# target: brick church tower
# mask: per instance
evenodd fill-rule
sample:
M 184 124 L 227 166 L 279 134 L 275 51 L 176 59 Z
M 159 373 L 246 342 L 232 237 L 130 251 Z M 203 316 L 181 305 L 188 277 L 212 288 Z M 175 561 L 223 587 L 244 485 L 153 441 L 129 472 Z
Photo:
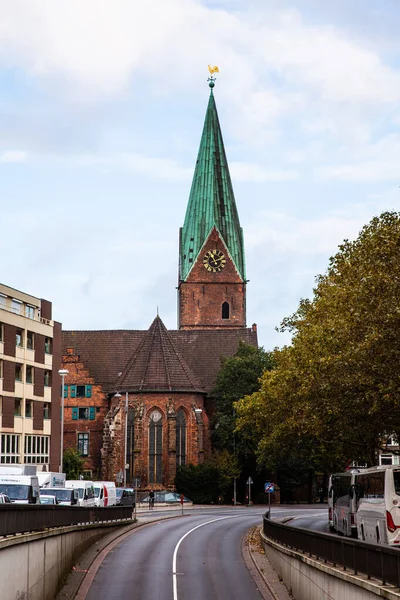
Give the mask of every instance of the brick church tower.
M 246 328 L 246 283 L 243 233 L 240 224 L 213 92 L 215 81 L 212 77 L 209 84 L 211 89 L 199 151 L 184 223 L 180 231 L 179 273 L 178 294 L 178 329 L 213 329 Z

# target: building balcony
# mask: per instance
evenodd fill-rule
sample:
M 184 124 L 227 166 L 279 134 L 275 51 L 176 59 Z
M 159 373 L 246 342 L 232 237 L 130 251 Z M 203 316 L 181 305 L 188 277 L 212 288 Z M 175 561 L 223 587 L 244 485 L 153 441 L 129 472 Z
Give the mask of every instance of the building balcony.
M 0 378 L 0 395 L 2 394 L 3 390 L 3 378 Z
M 53 363 L 53 355 L 51 354 L 47 354 L 46 352 L 45 357 L 45 365 L 51 368 Z
M 45 385 L 44 390 L 44 401 L 49 402 L 51 402 L 51 398 L 52 388 L 50 387 L 46 387 Z
M 24 430 L 24 421 L 23 417 L 19 416 L 14 416 L 14 432 L 22 434 Z
M 4 354 L 4 343 L 2 342 L 0 342 L 0 354 Z
M 24 383 L 19 381 L 15 381 L 15 397 L 19 398 L 23 398 L 24 396 Z
M 23 361 L 25 360 L 25 348 L 21 346 L 16 346 L 16 351 L 15 355 L 16 359 Z
M 35 362 L 35 354 L 34 350 L 28 349 L 26 349 L 25 360 L 31 362 Z
M 51 435 L 51 420 L 49 419 L 44 419 L 43 424 L 43 434 L 46 435 Z

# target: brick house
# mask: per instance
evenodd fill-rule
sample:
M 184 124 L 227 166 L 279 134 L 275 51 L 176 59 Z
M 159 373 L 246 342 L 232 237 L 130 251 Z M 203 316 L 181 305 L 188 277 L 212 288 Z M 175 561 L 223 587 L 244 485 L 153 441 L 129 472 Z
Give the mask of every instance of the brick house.
M 63 331 L 63 367 L 70 371 L 65 381 L 65 446 L 78 447 L 85 460 L 85 468 L 92 475 L 114 480 L 126 464 L 126 480 L 130 483 L 137 477 L 143 487 L 173 487 L 177 466 L 184 464 L 200 464 L 211 452 L 210 417 L 212 413 L 212 391 L 220 365 L 220 358 L 236 353 L 240 339 L 257 346 L 257 327 L 246 328 L 246 284 L 244 244 L 213 93 L 214 81 L 210 80 L 211 91 L 184 224 L 180 232 L 178 298 L 178 330 L 167 330 L 158 315 L 148 330 Z

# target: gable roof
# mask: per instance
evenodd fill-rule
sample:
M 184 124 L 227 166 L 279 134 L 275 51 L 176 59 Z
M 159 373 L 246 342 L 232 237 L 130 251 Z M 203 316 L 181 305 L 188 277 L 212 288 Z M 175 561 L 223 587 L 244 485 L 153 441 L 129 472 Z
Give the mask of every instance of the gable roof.
M 67 354 L 67 348 L 72 348 L 75 354 L 78 354 L 96 383 L 102 385 L 106 393 L 113 393 L 117 391 L 118 374 L 127 372 L 128 363 L 145 339 L 149 332 L 138 330 L 102 330 L 98 331 L 62 331 L 62 342 L 63 354 Z M 168 330 L 168 335 L 173 346 L 199 383 L 201 388 L 210 393 L 215 385 L 216 377 L 221 365 L 220 361 L 221 357 L 232 356 L 237 350 L 240 340 L 257 347 L 257 332 L 247 328 L 241 329 L 185 330 Z
M 183 227 L 180 231 L 180 252 L 179 277 L 181 281 L 185 281 L 213 227 L 217 228 L 232 258 L 237 270 L 244 282 L 246 278 L 243 233 L 240 224 L 230 175 L 216 106 L 212 88 L 210 95 L 191 189 Z
M 116 384 L 119 390 L 132 392 L 139 391 L 158 391 L 205 392 L 202 386 L 181 355 L 177 350 L 161 319 L 157 316 L 129 360 Z

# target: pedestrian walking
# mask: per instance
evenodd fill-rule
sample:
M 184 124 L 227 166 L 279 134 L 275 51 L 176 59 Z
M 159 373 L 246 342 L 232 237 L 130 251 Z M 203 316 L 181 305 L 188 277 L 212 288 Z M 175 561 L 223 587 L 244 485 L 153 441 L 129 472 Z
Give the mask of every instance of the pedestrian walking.
M 149 498 L 149 508 L 150 510 L 154 508 L 155 497 L 155 493 L 154 493 L 153 489 L 150 489 Z

